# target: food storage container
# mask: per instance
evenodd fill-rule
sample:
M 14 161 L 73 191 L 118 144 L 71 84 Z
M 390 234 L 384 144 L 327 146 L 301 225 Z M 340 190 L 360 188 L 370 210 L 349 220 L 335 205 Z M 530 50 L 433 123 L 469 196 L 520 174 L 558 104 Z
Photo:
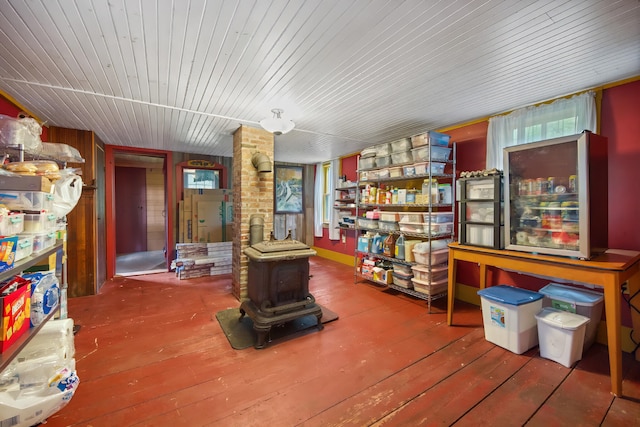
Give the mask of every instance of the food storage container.
M 432 146 L 428 145 L 416 148 L 411 150 L 413 157 L 414 161 L 447 161 L 449 157 L 450 153 L 452 149 L 448 147 L 435 146 L 431 145 Z M 429 157 L 429 151 L 431 151 L 431 157 Z
M 433 131 L 426 132 L 428 133 L 413 136 L 411 139 L 413 147 L 417 147 L 430 144 L 433 145 L 448 146 L 450 139 L 450 135 L 445 134 Z
M 392 164 L 399 164 L 411 162 L 413 161 L 412 152 L 411 150 L 407 151 L 401 152 L 396 152 L 391 154 L 391 160 Z
M 376 167 L 380 167 L 389 166 L 391 163 L 391 155 L 387 155 L 385 156 L 376 156 L 375 159 L 375 165 Z

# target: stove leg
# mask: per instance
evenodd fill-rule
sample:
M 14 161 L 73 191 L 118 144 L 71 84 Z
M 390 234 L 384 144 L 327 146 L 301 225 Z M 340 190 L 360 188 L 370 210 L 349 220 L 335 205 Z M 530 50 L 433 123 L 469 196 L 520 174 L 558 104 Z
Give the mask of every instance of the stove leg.
M 246 314 L 245 310 L 241 308 L 238 310 L 240 311 L 240 315 L 239 320 L 242 320 L 243 318 Z
M 324 326 L 322 322 L 321 323 L 322 313 L 321 311 L 317 316 L 316 314 L 317 320 L 317 328 L 319 331 L 323 330 Z
M 258 349 L 262 349 L 266 347 L 266 338 L 268 334 L 270 331 L 271 327 L 262 327 L 258 326 L 257 328 L 254 324 L 254 330 L 256 331 L 257 335 L 256 344 L 255 342 L 254 348 Z

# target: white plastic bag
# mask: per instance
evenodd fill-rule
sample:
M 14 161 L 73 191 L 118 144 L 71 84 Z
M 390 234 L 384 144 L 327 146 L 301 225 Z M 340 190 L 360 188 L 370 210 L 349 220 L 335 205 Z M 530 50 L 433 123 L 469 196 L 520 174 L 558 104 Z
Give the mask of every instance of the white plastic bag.
M 72 173 L 63 173 L 60 179 L 56 181 L 53 186 L 53 211 L 59 219 L 65 216 L 75 207 L 81 196 L 83 183 L 81 178 L 79 175 Z

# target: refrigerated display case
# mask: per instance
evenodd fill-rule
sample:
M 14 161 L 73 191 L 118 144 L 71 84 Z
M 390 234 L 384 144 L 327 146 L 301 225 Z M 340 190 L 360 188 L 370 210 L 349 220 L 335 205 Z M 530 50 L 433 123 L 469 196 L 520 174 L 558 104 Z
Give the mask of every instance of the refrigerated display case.
M 606 250 L 608 235 L 608 181 L 607 140 L 602 136 L 586 131 L 580 134 L 504 148 L 505 228 L 508 232 L 505 249 L 588 259 Z

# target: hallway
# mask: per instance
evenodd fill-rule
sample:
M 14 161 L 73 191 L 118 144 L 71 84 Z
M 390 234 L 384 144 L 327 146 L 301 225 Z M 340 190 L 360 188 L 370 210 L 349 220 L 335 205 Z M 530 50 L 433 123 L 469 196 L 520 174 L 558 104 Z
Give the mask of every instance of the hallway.
M 640 364 L 628 354 L 623 354 L 624 398 L 616 398 L 609 393 L 608 357 L 605 346 L 596 343 L 573 370 L 539 357 L 537 347 L 519 356 L 485 341 L 479 307 L 456 303 L 456 327 L 446 326 L 445 299 L 435 301 L 432 315 L 427 313 L 425 302 L 363 283 L 354 284 L 352 267 L 312 256 L 310 290 L 318 302 L 341 316 L 318 332 L 314 327 L 294 338 L 271 343 L 264 349 L 232 350 L 217 321 L 214 313 L 240 304 L 231 294 L 230 275 L 178 281 L 173 273 L 117 278 L 105 283 L 99 295 L 69 299 L 69 314 L 81 328 L 75 338 L 77 367 L 80 383 L 77 393 L 66 407 L 47 421 L 47 427 L 70 426 L 303 426 L 376 425 L 404 426 L 427 425 L 562 425 L 601 426 L 635 425 L 640 417 Z

